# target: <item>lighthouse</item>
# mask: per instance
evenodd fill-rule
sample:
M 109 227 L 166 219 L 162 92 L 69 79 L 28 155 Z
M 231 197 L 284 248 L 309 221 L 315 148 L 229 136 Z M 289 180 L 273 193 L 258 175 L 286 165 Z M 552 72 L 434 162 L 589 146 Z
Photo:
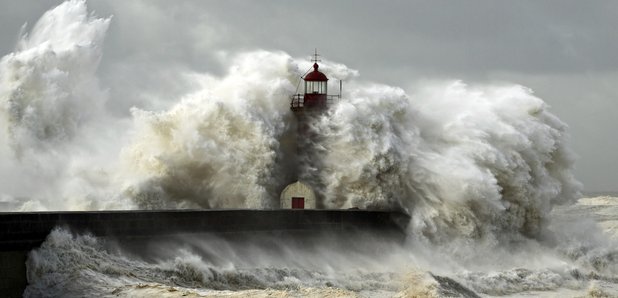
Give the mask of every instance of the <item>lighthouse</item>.
M 340 95 L 328 95 L 328 77 L 319 70 L 319 56 L 316 48 L 316 51 L 311 61 L 314 62 L 311 72 L 302 77 L 304 84 L 304 94 L 296 94 L 292 96 L 291 103 L 291 109 L 295 114 L 298 117 L 307 113 L 315 114 L 320 113 L 328 109 L 329 105 L 333 103 L 333 101 L 341 97 L 341 80 L 340 83 Z
M 320 178 L 320 171 L 323 167 L 320 156 L 321 155 L 320 136 L 313 125 L 320 117 L 325 116 L 327 110 L 335 101 L 341 98 L 341 80 L 340 82 L 339 95 L 328 95 L 328 78 L 319 68 L 319 56 L 316 49 L 312 60 L 313 64 L 311 69 L 302 78 L 303 85 L 302 92 L 292 96 L 290 106 L 297 122 L 296 143 L 296 155 L 297 161 L 296 182 L 289 185 L 282 191 L 280 198 L 280 208 L 285 209 L 313 209 L 319 206 L 320 192 L 316 191 L 323 187 L 323 183 Z

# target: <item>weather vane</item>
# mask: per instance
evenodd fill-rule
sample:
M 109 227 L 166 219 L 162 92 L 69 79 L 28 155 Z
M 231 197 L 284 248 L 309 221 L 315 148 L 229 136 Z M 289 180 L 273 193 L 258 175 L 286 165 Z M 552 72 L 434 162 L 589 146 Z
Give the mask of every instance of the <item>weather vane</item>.
M 317 51 L 317 48 L 315 48 L 315 52 L 311 61 L 314 62 L 320 62 L 322 61 L 317 58 L 320 56 Z

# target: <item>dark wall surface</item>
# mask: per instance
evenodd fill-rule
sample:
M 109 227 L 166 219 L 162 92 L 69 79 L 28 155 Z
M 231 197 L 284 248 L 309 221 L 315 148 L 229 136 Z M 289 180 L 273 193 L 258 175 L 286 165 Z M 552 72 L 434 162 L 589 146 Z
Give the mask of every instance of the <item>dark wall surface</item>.
M 66 227 L 75 232 L 92 234 L 96 236 L 107 236 L 137 238 L 145 238 L 183 233 L 230 233 L 286 231 L 306 232 L 348 229 L 373 230 L 402 234 L 409 219 L 407 215 L 397 212 L 358 210 L 307 210 L 174 210 L 152 211 L 106 211 L 84 212 L 32 212 L 0 213 L 0 251 L 28 250 L 40 245 L 54 227 Z

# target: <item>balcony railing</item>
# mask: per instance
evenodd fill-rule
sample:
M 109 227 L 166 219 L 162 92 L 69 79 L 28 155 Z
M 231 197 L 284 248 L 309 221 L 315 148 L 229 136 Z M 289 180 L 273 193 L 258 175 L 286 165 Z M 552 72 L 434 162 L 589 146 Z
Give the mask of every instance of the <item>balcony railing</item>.
M 291 97 L 291 108 L 294 109 L 299 109 L 304 108 L 304 95 L 302 94 L 296 94 Z M 327 95 L 326 98 L 326 104 L 329 105 L 333 104 L 335 101 L 340 99 L 340 95 Z

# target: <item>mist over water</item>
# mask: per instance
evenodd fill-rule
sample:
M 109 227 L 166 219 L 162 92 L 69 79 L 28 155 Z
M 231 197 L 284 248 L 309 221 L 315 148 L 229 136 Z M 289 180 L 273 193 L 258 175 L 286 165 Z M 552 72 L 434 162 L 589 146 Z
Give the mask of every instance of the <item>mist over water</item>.
M 574 157 L 568 146 L 568 128 L 531 89 L 518 85 L 469 85 L 460 81 L 425 83 L 411 92 L 398 87 L 364 81 L 358 71 L 332 61 L 323 61 L 319 67 L 332 81 L 345 80 L 343 98 L 314 121 L 312 129 L 318 133 L 310 165 L 298 160 L 295 144 L 296 123 L 288 103 L 309 63 L 280 51 L 255 51 L 229 54 L 224 75 L 190 72 L 177 74 L 200 88 L 175 99 L 169 109 L 154 111 L 134 106 L 128 119 L 110 115 L 104 103 L 118 101 L 105 91 L 115 86 L 100 86 L 97 71 L 111 17 L 102 18 L 88 12 L 84 1 L 68 1 L 46 12 L 34 26 L 25 28 L 13 52 L 0 59 L 0 211 L 195 208 L 277 208 L 280 190 L 300 177 L 315 185 L 325 208 L 371 208 L 406 211 L 412 218 L 408 231 L 410 243 L 394 248 L 380 247 L 380 253 L 359 252 L 352 257 L 322 251 L 338 273 L 351 269 L 363 270 L 338 278 L 316 276 L 328 271 L 326 263 L 310 268 L 311 262 L 289 265 L 293 258 L 286 258 L 273 268 L 293 268 L 294 272 L 272 273 L 266 264 L 251 263 L 251 258 L 225 264 L 210 264 L 211 259 L 181 255 L 182 245 L 165 243 L 169 253 L 156 261 L 143 261 L 99 245 L 96 238 L 56 230 L 41 249 L 30 254 L 29 273 L 36 282 L 29 290 L 33 296 L 54 284 L 52 274 L 64 266 L 52 262 L 95 262 L 103 267 L 80 272 L 98 283 L 86 289 L 132 290 L 124 287 L 138 282 L 222 290 L 314 288 L 326 283 L 354 294 L 379 289 L 406 296 L 416 290 L 438 296 L 453 288 L 437 273 L 457 280 L 473 290 L 490 295 L 586 288 L 588 279 L 615 280 L 617 272 L 612 245 L 594 225 L 571 225 L 550 220 L 556 206 L 573 204 L 580 196 L 580 185 L 573 176 Z M 183 264 L 196 259 L 190 270 L 200 282 L 186 282 L 167 262 L 174 258 Z M 252 278 L 251 287 L 213 286 L 213 276 L 221 276 L 222 269 L 226 278 Z M 226 249 L 204 244 L 199 251 L 213 257 Z M 375 271 L 373 287 L 351 285 Z M 377 269 L 367 264 L 384 261 L 388 264 L 404 263 L 403 267 L 383 266 Z M 392 284 L 390 273 L 409 278 Z M 247 255 L 261 257 L 269 252 L 258 249 Z M 315 258 L 315 252 L 303 252 Z

